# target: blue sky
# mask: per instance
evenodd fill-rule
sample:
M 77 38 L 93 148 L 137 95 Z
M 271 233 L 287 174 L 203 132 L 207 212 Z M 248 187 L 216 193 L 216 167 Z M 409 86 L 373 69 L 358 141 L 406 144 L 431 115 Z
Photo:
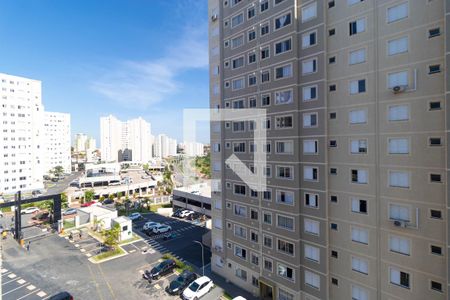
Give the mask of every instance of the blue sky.
M 99 117 L 111 114 L 123 120 L 141 116 L 151 123 L 153 133 L 165 133 L 178 139 L 182 139 L 182 108 L 208 108 L 208 51 L 207 28 L 207 0 L 79 0 L 75 1 L 47 0 L 3 0 L 0 12 L 0 72 L 37 79 L 43 81 L 43 102 L 47 111 L 69 112 L 72 116 L 72 133 L 83 132 L 99 138 Z M 199 124 L 205 128 L 198 133 L 201 141 L 208 142 L 207 123 Z

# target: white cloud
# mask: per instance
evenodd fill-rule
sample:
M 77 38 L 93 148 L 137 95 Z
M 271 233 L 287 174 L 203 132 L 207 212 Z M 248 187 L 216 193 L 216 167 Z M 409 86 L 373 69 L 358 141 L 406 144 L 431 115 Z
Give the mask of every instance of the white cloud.
M 177 81 L 177 77 L 182 73 L 188 70 L 204 68 L 208 67 L 208 54 L 207 25 L 203 24 L 194 28 L 188 25 L 183 32 L 182 38 L 172 38 L 173 43 L 167 48 L 163 50 L 165 54 L 161 57 L 156 59 L 145 61 L 124 61 L 120 62 L 113 68 L 105 71 L 105 74 L 92 83 L 93 90 L 110 99 L 125 105 L 145 108 L 161 101 L 165 98 L 180 91 L 181 83 Z

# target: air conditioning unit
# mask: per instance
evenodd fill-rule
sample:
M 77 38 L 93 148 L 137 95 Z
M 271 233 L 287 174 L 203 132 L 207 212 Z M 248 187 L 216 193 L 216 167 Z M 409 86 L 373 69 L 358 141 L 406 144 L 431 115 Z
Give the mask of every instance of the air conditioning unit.
M 403 228 L 407 227 L 407 222 L 402 220 L 394 220 L 393 224 L 395 224 L 393 225 L 397 227 L 401 227 Z
M 397 85 L 399 86 L 395 86 L 392 88 L 392 92 L 395 94 L 401 93 L 405 91 L 406 91 L 407 86 L 403 85 Z
M 212 22 L 213 21 L 216 21 L 218 19 L 218 15 L 217 14 L 213 14 L 211 17 Z

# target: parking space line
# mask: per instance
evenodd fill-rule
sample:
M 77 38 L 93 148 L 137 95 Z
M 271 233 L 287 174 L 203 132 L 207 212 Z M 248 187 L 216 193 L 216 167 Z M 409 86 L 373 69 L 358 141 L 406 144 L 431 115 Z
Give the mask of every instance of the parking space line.
M 10 290 L 7 292 L 2 294 L 2 297 L 15 291 L 24 287 L 26 285 L 20 285 L 20 286 L 14 289 Z
M 12 279 L 8 281 L 2 283 L 2 285 L 4 285 L 8 284 L 17 280 L 18 278 L 13 278 L 15 279 Z M 20 279 L 20 276 L 19 278 Z
M 29 293 L 17 299 L 18 300 L 24 299 L 25 298 L 33 294 L 39 290 L 35 290 L 37 291 L 32 291 Z
M 1 274 L 8 272 L 8 270 L 6 269 L 1 269 Z
M 2 275 L 2 276 L 6 276 L 12 272 L 7 272 L 3 274 Z

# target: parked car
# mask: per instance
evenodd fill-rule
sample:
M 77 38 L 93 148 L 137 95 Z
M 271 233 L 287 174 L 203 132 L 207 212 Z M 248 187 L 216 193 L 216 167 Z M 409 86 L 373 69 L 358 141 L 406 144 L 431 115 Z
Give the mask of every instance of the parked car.
M 128 217 L 133 221 L 143 218 L 141 214 L 136 212 L 131 214 Z
M 73 300 L 73 296 L 67 292 L 61 292 L 57 294 L 52 296 L 53 297 L 48 298 L 48 300 Z
M 153 233 L 157 234 L 160 233 L 164 233 L 172 230 L 171 226 L 162 224 L 159 225 L 153 228 Z
M 146 270 L 143 275 L 143 278 L 148 280 L 150 281 L 153 279 L 157 279 L 166 274 L 172 272 L 175 267 L 176 267 L 176 263 L 173 259 L 168 259 L 163 261 L 149 271 L 150 270 Z
M 109 184 L 109 186 L 117 186 L 121 185 L 121 182 L 117 181 L 111 181 Z
M 194 212 L 190 210 L 185 210 L 181 212 L 180 215 L 181 218 L 185 218 L 192 214 L 194 214 Z
M 48 212 L 40 212 L 38 213 L 32 217 L 33 220 L 44 221 L 44 220 L 48 220 L 50 215 L 50 213 Z
M 73 208 L 69 208 L 67 209 L 63 212 L 64 217 L 65 216 L 72 215 L 74 214 L 77 214 L 77 209 Z
M 238 296 L 232 299 L 233 300 L 245 300 L 247 299 L 241 296 Z
M 149 221 L 151 222 L 146 222 L 143 226 L 143 231 L 152 230 L 157 226 L 161 225 L 162 224 L 155 222 L 153 222 Z
M 168 294 L 173 295 L 180 295 L 187 286 L 192 282 L 197 279 L 197 275 L 191 271 L 185 270 L 175 279 L 167 286 L 166 290 Z
M 35 207 L 30 207 L 26 208 L 22 210 L 21 209 L 21 214 L 32 214 L 38 212 L 39 212 L 39 208 Z
M 141 179 L 149 179 L 152 178 L 148 175 L 143 175 L 142 174 Z
M 212 280 L 208 277 L 206 276 L 202 276 L 191 283 L 183 292 L 181 298 L 185 300 L 189 300 L 198 299 L 205 295 L 212 289 L 214 285 Z
M 50 180 L 53 182 L 58 182 L 59 179 L 55 177 Z
M 183 210 L 184 209 L 179 209 L 175 210 L 172 214 L 172 217 L 177 217 L 179 218 L 181 213 Z
M 186 219 L 189 220 L 194 220 L 199 219 L 203 216 L 199 213 L 194 212 L 194 213 L 187 216 Z
M 115 203 L 113 199 L 105 199 L 102 204 L 105 205 L 114 204 Z
M 81 203 L 81 207 L 88 207 L 93 205 L 97 203 L 96 201 L 88 201 L 90 202 L 86 202 L 82 204 Z
M 42 194 L 43 193 L 39 190 L 33 190 L 32 192 L 32 196 L 37 196 Z

